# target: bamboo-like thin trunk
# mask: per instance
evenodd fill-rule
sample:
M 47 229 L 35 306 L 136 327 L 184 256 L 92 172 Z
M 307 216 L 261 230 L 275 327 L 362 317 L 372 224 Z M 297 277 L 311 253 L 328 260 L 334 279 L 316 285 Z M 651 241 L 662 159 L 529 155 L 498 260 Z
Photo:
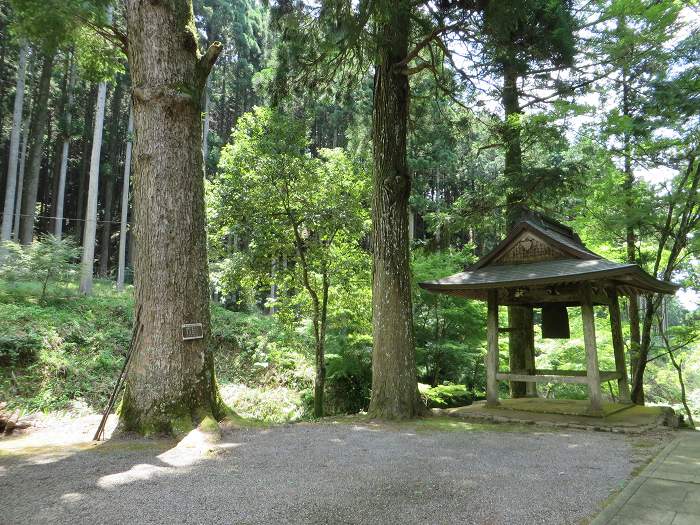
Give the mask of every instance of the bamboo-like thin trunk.
M 16 192 L 15 211 L 15 215 L 13 225 L 13 230 L 12 234 L 15 241 L 19 241 L 19 231 L 24 180 L 28 142 L 29 129 L 31 120 L 29 115 L 27 115 L 22 126 L 23 130 L 22 145 L 20 154 L 19 169 Z
M 210 87 L 211 79 L 208 77 L 204 94 L 204 117 L 202 139 L 202 150 L 204 163 L 205 177 L 207 173 L 207 162 L 209 149 L 208 145 L 208 141 L 210 125 Z
M 97 204 L 99 184 L 99 174 L 106 95 L 106 82 L 100 82 L 98 90 L 90 165 L 87 203 L 85 217 L 83 239 L 83 249 L 81 263 L 81 270 L 80 293 L 88 295 L 92 292 L 97 217 Z
M 25 176 L 19 229 L 20 243 L 24 245 L 30 245 L 33 240 L 36 207 L 40 176 L 42 149 L 44 145 L 44 135 L 46 130 L 51 79 L 55 55 L 52 50 L 44 54 L 41 74 L 34 107 L 35 109 L 30 128 L 28 162 Z
M 18 164 L 22 118 L 24 99 L 27 55 L 28 51 L 28 44 L 25 39 L 20 46 L 18 62 L 16 89 L 14 102 L 12 127 L 10 135 L 10 146 L 4 205 L 1 230 L 0 235 L 0 242 L 10 240 L 12 231 L 12 223 L 16 199 Z
M 61 151 L 61 161 L 56 199 L 54 225 L 54 236 L 60 239 L 62 236 L 65 193 L 65 187 L 66 183 L 69 151 L 71 133 L 72 115 L 71 109 L 73 104 L 75 81 L 76 74 L 75 73 L 75 57 L 73 56 L 71 62 L 67 88 L 67 99 L 66 103 L 62 150 Z
M 122 192 L 119 246 L 117 282 L 117 291 L 124 291 L 126 256 L 127 232 L 128 224 L 129 190 L 132 149 L 133 121 L 133 110 L 130 106 L 127 135 L 127 139 L 124 166 L 124 171 Z
M 120 141 L 118 140 L 120 119 L 121 103 L 124 91 L 123 79 L 119 78 L 117 81 L 112 97 L 110 115 L 110 124 L 109 133 L 110 149 L 109 169 L 106 174 L 106 179 L 104 183 L 103 206 L 104 211 L 101 234 L 100 250 L 98 271 L 99 275 L 105 277 L 109 275 L 109 266 L 111 242 L 112 224 L 112 212 L 119 154 Z

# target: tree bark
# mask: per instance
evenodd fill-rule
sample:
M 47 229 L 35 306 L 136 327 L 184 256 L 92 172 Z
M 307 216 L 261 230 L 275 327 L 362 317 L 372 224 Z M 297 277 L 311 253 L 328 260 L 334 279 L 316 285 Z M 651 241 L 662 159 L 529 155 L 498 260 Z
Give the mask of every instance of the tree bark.
M 106 175 L 103 206 L 104 212 L 102 226 L 102 233 L 100 245 L 99 270 L 99 275 L 106 277 L 109 273 L 109 261 L 112 226 L 112 212 L 116 174 L 118 165 L 119 149 L 120 142 L 118 139 L 122 96 L 124 91 L 122 79 L 118 79 L 112 98 L 110 114 L 110 130 L 109 134 L 110 148 L 110 155 L 109 170 Z
M 107 87 L 105 82 L 99 82 L 93 132 L 87 200 L 83 233 L 83 249 L 81 263 L 80 293 L 87 295 L 92 293 L 97 217 L 97 206 L 99 186 L 99 175 L 106 94 Z
M 5 196 L 0 237 L 0 242 L 9 240 L 12 232 L 12 225 L 16 195 L 21 126 L 24 100 L 27 56 L 28 46 L 26 40 L 21 43 L 19 52 L 15 98 L 14 103 L 12 127 L 10 135 L 10 144 Z
M 208 140 L 209 136 L 211 116 L 210 113 L 210 80 L 208 77 L 204 93 L 204 118 L 202 138 L 202 148 L 205 172 L 205 177 L 206 175 L 207 162 L 209 151 Z
M 78 227 L 76 229 L 76 238 L 81 244 L 84 227 L 83 223 L 85 212 L 85 192 L 90 166 L 89 159 L 91 151 L 90 129 L 93 129 L 94 115 L 94 108 L 96 104 L 98 87 L 95 86 L 91 88 L 86 101 L 84 119 L 84 126 L 82 140 L 82 151 L 80 164 L 81 168 L 79 178 L 77 196 L 75 206 L 75 215 Z
M 629 131 L 624 131 L 622 138 L 623 142 L 624 168 L 625 178 L 622 186 L 622 190 L 627 215 L 625 232 L 626 258 L 628 263 L 636 264 L 636 236 L 632 216 L 635 205 L 633 192 L 635 184 L 635 177 L 632 166 L 631 136 Z M 636 383 L 635 376 L 636 372 L 639 367 L 639 356 L 641 341 L 639 302 L 637 294 L 633 293 L 628 296 L 628 313 L 630 329 L 630 372 L 632 383 Z M 622 102 L 622 115 L 628 119 L 632 117 L 631 102 L 631 91 L 628 66 L 623 63 L 621 72 Z M 627 26 L 625 16 L 620 16 L 617 21 L 617 30 L 623 34 Z
M 30 115 L 28 114 L 25 118 L 22 128 L 22 143 L 20 155 L 19 168 L 16 191 L 15 214 L 13 225 L 13 238 L 17 241 L 19 238 L 19 229 L 21 216 L 21 212 L 23 189 L 28 144 L 29 130 L 31 123 Z
M 127 139 L 124 166 L 124 171 L 122 191 L 120 229 L 117 286 L 117 291 L 124 291 L 126 256 L 129 198 L 130 176 L 132 149 L 133 121 L 133 111 L 130 106 L 127 134 Z
M 61 239 L 63 230 L 63 221 L 65 194 L 65 189 L 67 174 L 69 150 L 71 134 L 72 118 L 72 105 L 73 103 L 76 71 L 75 57 L 73 53 L 71 60 L 67 85 L 67 97 L 65 109 L 65 117 L 63 125 L 63 139 L 61 153 L 61 161 L 57 191 L 55 199 L 54 216 L 54 236 Z
M 661 295 L 649 295 L 645 297 L 645 309 L 644 320 L 642 324 L 641 339 L 637 356 L 636 367 L 632 378 L 631 399 L 633 403 L 640 405 L 644 405 L 645 401 L 644 386 L 644 375 L 646 368 L 649 352 L 651 345 L 651 330 L 653 322 L 653 318 L 661 302 Z
M 122 404 L 121 421 L 124 429 L 145 433 L 159 432 L 176 433 L 187 429 L 209 414 L 218 419 L 224 415 L 224 407 L 219 398 L 214 375 L 213 356 L 208 344 L 210 333 L 209 290 L 205 221 L 201 107 L 202 93 L 209 73 L 221 50 L 220 43 L 214 43 L 202 57 L 199 53 L 191 0 L 171 0 L 167 2 L 128 0 L 126 4 L 129 41 L 128 55 L 132 78 L 135 140 L 134 149 L 134 232 L 137 247 L 134 260 L 136 323 L 143 327 L 135 343 Z M 203 339 L 183 340 L 181 330 L 183 323 L 202 323 Z
M 408 218 L 408 204 L 411 187 L 411 181 L 406 159 L 407 123 L 410 97 L 408 77 L 396 65 L 408 54 L 408 37 L 410 30 L 410 4 L 405 0 L 392 0 L 378 16 L 377 26 L 378 36 L 378 62 L 375 67 L 372 129 L 373 139 L 373 198 L 372 213 L 373 229 L 372 238 L 373 260 L 373 334 L 372 391 L 369 413 L 372 417 L 391 419 L 411 418 L 422 413 L 425 409 L 420 399 L 417 386 L 409 259 Z
M 521 217 L 524 206 L 522 159 L 519 95 L 517 83 L 518 79 L 518 73 L 516 67 L 510 61 L 506 61 L 502 64 L 503 72 L 503 80 L 502 103 L 504 109 L 505 119 L 503 133 L 505 151 L 504 174 L 509 188 L 507 196 L 507 225 L 508 229 L 512 228 Z M 528 362 L 527 356 L 528 352 L 534 353 L 532 328 L 533 318 L 532 308 L 519 306 L 508 306 L 509 330 L 509 365 L 511 370 L 525 370 Z M 509 384 L 512 398 L 527 397 L 527 383 L 511 381 Z
M 33 238 L 34 225 L 41 164 L 41 157 L 47 120 L 51 78 L 55 56 L 54 51 L 49 51 L 44 54 L 36 101 L 34 105 L 35 110 L 30 127 L 28 161 L 25 175 L 19 231 L 21 245 L 31 245 Z

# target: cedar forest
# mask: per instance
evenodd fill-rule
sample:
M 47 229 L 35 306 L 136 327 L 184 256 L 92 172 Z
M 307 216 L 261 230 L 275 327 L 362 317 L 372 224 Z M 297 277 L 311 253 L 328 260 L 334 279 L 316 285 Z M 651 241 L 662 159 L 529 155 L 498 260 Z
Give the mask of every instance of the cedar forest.
M 19 411 L 103 410 L 130 347 L 133 353 L 118 411 L 126 430 L 167 433 L 228 412 L 273 422 L 363 412 L 380 419 L 413 418 L 431 408 L 463 405 L 485 397 L 486 309 L 484 303 L 428 293 L 416 284 L 462 271 L 497 244 L 525 209 L 536 210 L 572 227 L 591 250 L 613 261 L 635 263 L 657 278 L 682 285 L 673 299 L 652 294 L 623 299 L 623 327 L 633 402 L 672 405 L 690 422 L 700 411 L 700 283 L 699 279 L 700 17 L 695 3 L 678 0 L 481 0 L 309 2 L 239 0 L 148 1 L 0 0 L 0 201 L 2 208 L 0 291 L 0 402 Z M 581 322 L 572 314 L 571 340 L 537 339 L 536 360 L 541 369 L 584 369 Z M 615 368 L 607 309 L 596 309 L 602 368 Z M 538 384 L 541 398 L 584 399 L 585 387 L 576 384 Z M 202 323 L 204 338 L 184 342 L 178 329 L 184 322 Z M 517 359 L 517 338 L 500 338 L 500 360 Z M 608 383 L 603 394 L 615 401 L 618 384 Z M 502 396 L 520 395 L 501 382 Z

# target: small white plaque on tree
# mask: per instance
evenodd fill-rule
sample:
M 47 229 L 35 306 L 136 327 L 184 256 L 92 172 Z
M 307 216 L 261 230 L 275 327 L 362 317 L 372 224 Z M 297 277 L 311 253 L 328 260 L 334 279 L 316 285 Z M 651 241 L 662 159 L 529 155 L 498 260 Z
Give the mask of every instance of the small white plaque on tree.
M 182 340 L 188 340 L 203 339 L 203 325 L 200 323 L 193 323 L 189 324 L 182 324 Z

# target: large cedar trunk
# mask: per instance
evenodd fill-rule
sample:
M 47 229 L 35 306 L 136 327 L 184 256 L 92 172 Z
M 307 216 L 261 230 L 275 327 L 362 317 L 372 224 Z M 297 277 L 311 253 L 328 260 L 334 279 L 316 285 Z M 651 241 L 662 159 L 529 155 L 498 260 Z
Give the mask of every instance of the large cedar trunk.
M 518 118 L 520 114 L 518 86 L 517 88 L 518 74 L 513 63 L 505 62 L 503 66 L 503 86 L 502 101 L 505 115 L 504 132 L 503 130 L 505 151 L 504 173 L 509 189 L 507 200 L 507 225 L 509 229 L 520 219 L 524 205 L 525 194 L 523 186 L 521 136 L 521 130 Z M 533 313 L 531 307 L 512 306 L 508 308 L 509 330 L 509 369 L 521 374 L 525 371 L 527 363 L 526 352 L 534 353 L 532 325 Z M 526 383 L 510 381 L 511 397 L 517 398 L 526 396 Z
M 409 106 L 409 79 L 396 65 L 407 55 L 410 20 L 408 3 L 404 0 L 395 0 L 388 5 L 383 19 L 378 22 L 378 61 L 375 72 L 373 112 L 373 231 L 372 238 L 373 260 L 373 333 L 374 337 L 372 391 L 369 413 L 374 417 L 394 419 L 414 417 L 424 410 L 417 388 L 409 261 L 408 206 L 411 184 L 406 159 L 407 122 Z
M 634 212 L 634 194 L 635 178 L 631 160 L 632 153 L 631 148 L 631 138 L 629 132 L 625 132 L 623 136 L 624 169 L 625 177 L 622 187 L 627 214 L 626 239 L 627 262 L 632 264 L 636 263 L 636 236 L 631 216 Z M 639 302 L 637 294 L 630 294 L 628 308 L 630 331 L 630 364 L 631 376 L 633 385 L 637 383 L 635 377 L 639 367 L 639 357 L 641 342 L 639 307 Z M 626 68 L 622 70 L 622 108 L 624 117 L 631 117 L 630 100 L 630 88 Z M 643 376 L 639 381 L 640 386 L 636 394 L 641 394 L 641 398 L 635 396 L 633 387 L 632 399 L 634 403 L 643 404 Z M 617 24 L 624 27 L 624 18 Z
M 134 146 L 134 233 L 137 247 L 134 261 L 136 326 L 140 328 L 127 378 L 121 413 L 123 429 L 145 433 L 182 431 L 208 415 L 220 418 L 223 414 L 214 377 L 213 356 L 208 346 L 210 326 L 202 148 L 201 97 L 207 76 L 221 49 L 217 42 L 201 59 L 198 53 L 191 0 L 171 0 L 167 2 L 127 0 L 127 18 L 129 41 L 128 55 L 133 84 Z M 202 323 L 204 338 L 183 341 L 181 328 L 184 323 Z

